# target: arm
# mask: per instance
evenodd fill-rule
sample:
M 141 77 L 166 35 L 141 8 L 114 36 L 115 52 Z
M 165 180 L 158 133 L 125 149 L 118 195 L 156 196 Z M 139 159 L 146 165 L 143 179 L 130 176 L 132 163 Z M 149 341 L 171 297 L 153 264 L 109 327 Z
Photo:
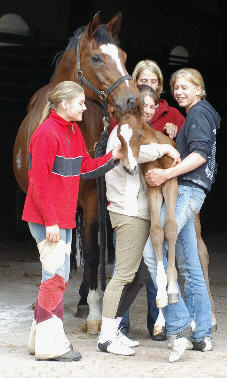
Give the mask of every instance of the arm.
M 165 144 L 151 143 L 147 145 L 141 145 L 140 148 L 138 160 L 139 163 L 143 163 L 156 160 L 166 154 L 171 158 L 173 159 L 172 167 L 180 162 L 180 155 L 178 151 L 172 146 L 169 144 Z
M 199 167 L 206 162 L 206 160 L 203 156 L 196 152 L 193 152 L 187 156 L 181 163 L 173 167 L 171 167 L 167 169 L 161 169 L 155 168 L 148 171 L 145 176 L 146 182 L 151 186 L 158 186 L 165 182 L 165 181 L 169 179 L 186 173 L 194 170 Z

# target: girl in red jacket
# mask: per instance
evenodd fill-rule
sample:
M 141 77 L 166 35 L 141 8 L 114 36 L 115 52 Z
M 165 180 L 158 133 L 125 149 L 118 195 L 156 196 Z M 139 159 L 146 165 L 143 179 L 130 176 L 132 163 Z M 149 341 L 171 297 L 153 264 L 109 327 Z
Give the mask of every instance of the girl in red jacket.
M 43 112 L 41 123 L 32 136 L 29 147 L 29 186 L 26 198 L 22 219 L 27 221 L 32 235 L 36 239 L 42 265 L 42 279 L 34 312 L 34 317 L 29 337 L 28 348 L 31 354 L 35 354 L 37 360 L 76 361 L 81 359 L 81 354 L 75 351 L 64 333 L 63 324 L 63 294 L 66 289 L 70 270 L 70 258 L 72 230 L 75 226 L 75 219 L 80 177 L 92 179 L 104 174 L 115 166 L 116 162 L 121 156 L 120 151 L 116 149 L 97 159 L 92 159 L 87 153 L 84 140 L 76 121 L 81 121 L 83 113 L 86 109 L 84 91 L 80 85 L 71 81 L 65 81 L 60 83 L 49 93 L 48 100 Z

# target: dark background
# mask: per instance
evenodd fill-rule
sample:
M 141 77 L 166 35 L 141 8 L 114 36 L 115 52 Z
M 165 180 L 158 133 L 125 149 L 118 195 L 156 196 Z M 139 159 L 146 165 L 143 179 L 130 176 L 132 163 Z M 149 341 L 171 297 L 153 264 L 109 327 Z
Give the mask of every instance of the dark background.
M 85 0 L 80 2 L 67 0 L 38 0 L 10 0 L 6 1 L 0 0 L 0 116 L 1 122 L 0 155 L 1 182 L 0 191 L 0 240 L 14 239 L 22 241 L 26 238 L 30 237 L 25 224 L 20 220 L 24 199 L 24 195 L 18 187 L 12 172 L 12 154 L 14 142 L 18 128 L 26 113 L 26 105 L 33 92 L 48 82 L 54 69 L 53 60 L 57 52 L 63 50 L 66 46 L 69 38 L 78 27 L 88 24 L 96 12 L 100 10 L 103 23 L 107 23 L 118 10 L 122 13 L 122 24 L 119 36 L 121 46 L 127 53 L 127 69 L 130 74 L 136 63 L 142 59 L 149 58 L 157 61 L 163 71 L 164 79 L 164 92 L 163 97 L 172 105 L 176 106 L 169 93 L 169 78 L 172 72 L 184 65 L 198 69 L 203 74 L 208 94 L 207 98 L 219 113 L 222 119 L 221 128 L 217 137 L 217 161 L 219 165 L 216 182 L 203 207 L 201 214 L 202 228 L 204 236 L 213 233 L 221 232 L 224 237 L 227 227 L 226 216 L 227 212 L 226 147 L 226 123 L 227 119 L 226 100 L 226 63 L 224 59 L 226 51 L 226 2 L 211 0 L 158 0 L 125 1 Z M 18 14 L 27 24 L 30 31 L 28 36 L 22 35 L 18 36 L 1 29 L 1 17 L 9 13 Z M 175 65 L 170 65 L 171 49 L 180 45 L 188 51 L 189 57 L 185 62 L 179 62 Z

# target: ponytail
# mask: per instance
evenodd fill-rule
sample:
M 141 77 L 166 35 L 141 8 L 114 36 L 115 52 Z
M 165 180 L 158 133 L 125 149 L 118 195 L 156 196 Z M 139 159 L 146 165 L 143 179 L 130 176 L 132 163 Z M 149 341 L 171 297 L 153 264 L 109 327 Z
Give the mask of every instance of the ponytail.
M 44 122 L 48 117 L 50 113 L 52 106 L 50 99 L 49 98 L 45 106 L 44 107 L 41 118 L 40 123 Z

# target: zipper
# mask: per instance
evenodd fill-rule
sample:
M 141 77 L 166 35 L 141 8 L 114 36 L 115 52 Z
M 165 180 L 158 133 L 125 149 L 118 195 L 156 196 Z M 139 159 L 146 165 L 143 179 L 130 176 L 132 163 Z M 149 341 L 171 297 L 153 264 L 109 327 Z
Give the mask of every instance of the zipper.
M 66 133 L 66 140 L 68 145 L 69 155 L 70 153 L 70 142 L 68 138 L 68 128 L 67 126 Z

